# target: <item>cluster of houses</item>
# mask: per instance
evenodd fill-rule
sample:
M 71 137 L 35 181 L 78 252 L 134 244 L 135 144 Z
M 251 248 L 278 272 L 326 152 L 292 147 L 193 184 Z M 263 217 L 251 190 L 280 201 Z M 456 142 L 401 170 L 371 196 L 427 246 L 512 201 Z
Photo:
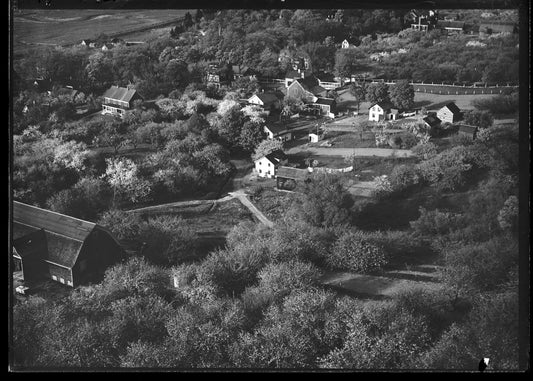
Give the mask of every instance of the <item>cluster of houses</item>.
M 441 29 L 449 34 L 464 33 L 487 35 L 501 33 L 517 33 L 518 29 L 517 24 L 512 22 L 498 21 L 482 21 L 478 24 L 468 24 L 463 21 L 459 21 L 449 17 L 439 18 L 437 11 L 428 9 L 422 10 L 410 10 L 405 16 L 405 20 L 411 23 L 411 29 L 426 32 L 433 29 Z
M 85 39 L 80 42 L 80 45 L 90 48 L 96 49 L 100 49 L 103 51 L 107 51 L 119 46 L 128 46 L 142 44 L 143 42 L 126 41 L 122 39 L 116 37 L 107 41 L 99 40 Z

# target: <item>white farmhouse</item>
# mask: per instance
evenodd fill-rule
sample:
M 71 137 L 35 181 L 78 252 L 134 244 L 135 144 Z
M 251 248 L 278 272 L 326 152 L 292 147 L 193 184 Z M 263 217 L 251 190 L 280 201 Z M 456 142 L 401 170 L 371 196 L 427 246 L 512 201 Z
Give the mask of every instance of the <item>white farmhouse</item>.
M 280 150 L 276 150 L 254 161 L 255 166 L 255 170 L 259 177 L 274 178 L 276 174 L 276 171 L 279 165 L 287 160 L 286 155 Z

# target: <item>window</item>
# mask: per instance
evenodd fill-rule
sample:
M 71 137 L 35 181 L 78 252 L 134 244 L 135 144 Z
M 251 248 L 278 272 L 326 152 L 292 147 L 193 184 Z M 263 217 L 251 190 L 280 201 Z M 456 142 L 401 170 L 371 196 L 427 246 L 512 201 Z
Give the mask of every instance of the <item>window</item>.
M 270 163 L 268 163 L 268 167 L 270 167 Z
M 60 283 L 65 284 L 65 279 L 61 277 L 59 278 L 60 282 Z
M 57 281 L 57 276 L 56 275 L 52 275 L 52 279 L 55 281 Z
M 262 171 L 263 170 L 259 169 L 259 173 L 262 173 Z
M 371 116 L 374 120 L 375 117 L 375 114 L 373 113 L 372 112 Z

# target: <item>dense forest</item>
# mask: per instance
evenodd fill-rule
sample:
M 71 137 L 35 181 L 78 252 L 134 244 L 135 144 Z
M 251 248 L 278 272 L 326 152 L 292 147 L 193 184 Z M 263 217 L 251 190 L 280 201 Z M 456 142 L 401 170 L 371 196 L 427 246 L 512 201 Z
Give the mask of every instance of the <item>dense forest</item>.
M 13 198 L 107 226 L 120 241 L 145 243 L 144 249 L 107 271 L 101 283 L 78 288 L 59 301 L 33 296 L 13 307 L 13 350 L 15 365 L 26 367 L 329 368 L 386 369 L 476 369 L 480 358 L 490 356 L 493 369 L 517 369 L 518 360 L 518 124 L 493 124 L 491 112 L 516 117 L 518 105 L 516 93 L 474 103 L 477 110 L 466 116 L 481 129 L 474 141 L 455 136 L 445 145 L 413 142 L 415 161 L 399 165 L 370 200 L 356 200 L 346 191 L 346 175 L 315 175 L 272 228 L 245 222 L 233 227 L 223 247 L 198 257 L 195 233 L 182 218 L 141 217 L 122 211 L 132 206 L 197 197 L 214 198 L 234 171 L 230 158 L 251 156 L 264 138 L 261 127 L 267 117 L 259 107 L 240 105 L 239 100 L 260 88 L 256 80 L 241 80 L 216 88 L 202 82 L 210 62 L 250 66 L 266 77 L 283 77 L 293 57 L 309 57 L 313 71 L 328 70 L 340 75 L 367 71 L 385 78 L 443 82 L 518 82 L 518 36 L 500 34 L 473 45 L 469 36 L 447 36 L 437 30 L 425 33 L 409 30 L 403 11 L 379 10 L 198 10 L 172 29 L 169 37 L 140 45 L 117 47 L 105 52 L 80 46 L 44 49 L 14 62 L 13 125 Z M 389 300 L 363 300 L 339 293 L 319 282 L 324 271 L 349 271 L 375 275 L 407 256 L 436 256 L 443 269 L 443 289 L 406 291 Z M 108 117 L 85 120 L 76 111 L 83 107 L 86 116 L 101 109 L 101 94 L 111 85 L 132 86 L 144 97 L 124 119 Z M 51 92 L 38 92 L 32 84 L 34 78 L 51 80 Z M 83 92 L 74 100 L 60 91 L 67 84 Z M 147 155 L 125 155 L 127 148 L 148 147 Z M 456 131 L 451 128 L 432 132 L 432 137 L 450 136 Z M 377 63 L 369 57 L 382 51 L 390 54 Z M 338 48 L 345 38 L 355 45 L 349 49 Z

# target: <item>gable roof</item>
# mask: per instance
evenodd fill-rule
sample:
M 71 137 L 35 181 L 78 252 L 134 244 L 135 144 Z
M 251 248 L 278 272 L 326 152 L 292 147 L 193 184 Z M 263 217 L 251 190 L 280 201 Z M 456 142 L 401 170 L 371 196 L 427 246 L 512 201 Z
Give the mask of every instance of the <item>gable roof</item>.
M 265 128 L 272 132 L 274 135 L 275 136 L 276 136 L 283 133 L 287 133 L 289 132 L 284 125 L 278 124 L 271 124 L 267 126 L 265 124 Z
M 437 125 L 442 122 L 441 121 L 439 118 L 433 115 L 429 115 L 424 118 L 422 120 L 432 127 Z
M 331 105 L 335 104 L 335 100 L 331 98 L 318 98 L 316 102 L 314 103 L 319 104 L 327 105 L 331 106 Z
M 280 150 L 276 150 L 264 156 L 266 158 L 275 165 L 279 164 L 282 161 L 287 159 L 287 157 L 284 152 Z
M 459 114 L 460 112 L 460 110 L 454 102 L 451 102 L 442 107 L 439 111 L 445 108 L 447 108 L 454 114 Z
M 370 109 L 376 105 L 377 105 L 382 108 L 382 109 L 386 111 L 391 109 L 393 107 L 392 103 L 388 102 L 378 102 L 373 104 L 368 108 Z
M 258 94 L 254 94 L 266 105 L 268 105 L 276 102 L 280 100 L 279 99 L 278 96 L 274 93 L 256 93 Z
M 103 97 L 106 98 L 112 98 L 110 99 L 126 102 L 130 102 L 135 95 L 136 94 L 136 90 L 134 89 L 130 89 L 122 87 L 115 86 L 111 86 L 104 94 Z
M 277 170 L 276 175 L 277 177 L 281 177 L 286 178 L 297 180 L 303 180 L 309 177 L 310 175 L 309 171 L 306 169 L 301 169 L 290 167 L 280 166 Z

